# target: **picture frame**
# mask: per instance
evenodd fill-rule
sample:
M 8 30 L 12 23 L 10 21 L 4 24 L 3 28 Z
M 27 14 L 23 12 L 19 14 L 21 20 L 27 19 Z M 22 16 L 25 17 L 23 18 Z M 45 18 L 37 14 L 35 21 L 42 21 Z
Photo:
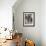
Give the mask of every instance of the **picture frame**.
M 23 26 L 26 27 L 34 27 L 35 25 L 35 12 L 23 12 Z

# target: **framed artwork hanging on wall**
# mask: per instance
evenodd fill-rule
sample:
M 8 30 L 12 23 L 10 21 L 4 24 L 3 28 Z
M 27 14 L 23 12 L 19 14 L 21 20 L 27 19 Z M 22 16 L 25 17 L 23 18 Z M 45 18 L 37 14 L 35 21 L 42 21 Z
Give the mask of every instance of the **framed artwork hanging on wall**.
M 26 27 L 34 27 L 35 25 L 35 12 L 23 12 L 23 26 Z

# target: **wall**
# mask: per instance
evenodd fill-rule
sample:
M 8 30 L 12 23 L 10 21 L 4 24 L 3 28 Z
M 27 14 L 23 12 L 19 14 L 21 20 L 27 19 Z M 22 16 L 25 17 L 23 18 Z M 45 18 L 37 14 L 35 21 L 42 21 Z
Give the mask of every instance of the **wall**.
M 12 28 L 12 8 L 13 4 L 17 1 L 15 0 L 0 0 L 0 27 L 6 27 L 10 29 Z
M 40 21 L 41 24 L 41 34 L 42 46 L 46 46 L 46 0 L 42 0 L 41 3 L 41 20 L 40 18 L 41 22 Z
M 15 22 L 14 21 L 15 26 L 15 30 L 16 28 L 18 32 L 22 32 L 23 34 L 23 36 L 26 40 L 26 38 L 29 39 L 33 40 L 35 42 L 36 46 L 41 46 L 41 35 L 40 31 L 41 33 L 40 24 L 40 17 L 41 13 L 40 15 L 41 9 L 41 1 L 39 0 L 22 0 L 22 2 L 18 4 L 17 2 L 13 7 L 13 10 Z M 35 27 L 23 27 L 23 12 L 35 12 Z M 19 3 L 19 0 L 18 1 Z M 17 5 L 17 6 L 16 7 L 16 5 Z

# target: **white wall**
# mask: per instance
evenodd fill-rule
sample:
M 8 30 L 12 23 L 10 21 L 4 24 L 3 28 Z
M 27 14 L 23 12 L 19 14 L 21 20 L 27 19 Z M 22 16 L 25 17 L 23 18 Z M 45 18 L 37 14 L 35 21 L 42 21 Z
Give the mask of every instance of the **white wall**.
M 16 1 L 17 0 L 0 0 L 0 27 L 6 27 L 10 29 L 12 28 L 12 7 Z
M 41 22 L 41 34 L 42 46 L 46 46 L 46 0 L 42 0 L 41 3 L 41 20 L 40 18 Z
M 13 10 L 14 14 L 15 18 L 14 16 L 15 22 L 15 28 L 19 31 L 17 32 L 22 32 L 23 33 L 23 37 L 26 38 L 27 37 L 29 39 L 34 40 L 34 41 L 36 45 L 37 46 L 41 46 L 41 35 L 40 22 L 41 21 L 40 18 L 41 13 L 40 15 L 41 9 L 41 1 L 39 0 L 22 0 L 22 2 L 20 4 L 16 3 L 17 4 L 18 4 L 16 8 L 16 5 L 14 5 Z M 24 11 L 29 12 L 35 12 L 35 27 L 23 27 L 23 12 L 26 12 Z M 19 2 L 19 1 L 18 0 L 18 2 Z

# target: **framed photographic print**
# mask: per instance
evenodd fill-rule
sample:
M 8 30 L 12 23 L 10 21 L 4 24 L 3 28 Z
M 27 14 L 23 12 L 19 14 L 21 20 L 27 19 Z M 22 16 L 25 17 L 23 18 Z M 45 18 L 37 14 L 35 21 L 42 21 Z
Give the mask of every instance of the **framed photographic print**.
M 23 12 L 23 26 L 28 27 L 34 27 L 35 25 L 35 12 Z

